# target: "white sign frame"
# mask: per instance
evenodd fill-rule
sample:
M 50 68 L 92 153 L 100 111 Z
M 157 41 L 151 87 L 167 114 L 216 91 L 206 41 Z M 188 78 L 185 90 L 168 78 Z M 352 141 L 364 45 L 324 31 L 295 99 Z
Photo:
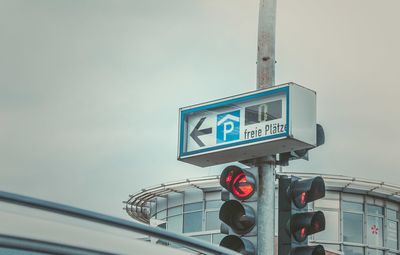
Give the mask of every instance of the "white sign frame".
M 178 160 L 193 164 L 202 167 L 237 161 L 241 161 L 295 150 L 312 148 L 316 146 L 316 92 L 293 83 L 289 83 L 270 88 L 251 92 L 183 108 L 179 110 Z M 199 144 L 213 129 L 217 140 L 216 126 L 209 128 L 202 126 L 202 121 L 196 120 L 197 125 L 198 137 L 193 132 L 193 126 L 190 131 L 188 125 L 191 117 L 197 114 L 201 117 L 204 111 L 212 111 L 227 108 L 226 112 L 233 111 L 232 104 L 238 109 L 242 109 L 246 103 L 257 102 L 258 99 L 265 100 L 278 95 L 283 95 L 282 120 L 284 117 L 285 130 L 276 134 L 266 135 L 252 139 L 240 139 L 234 142 L 228 142 L 197 149 L 188 148 L 188 143 L 192 143 L 195 138 Z

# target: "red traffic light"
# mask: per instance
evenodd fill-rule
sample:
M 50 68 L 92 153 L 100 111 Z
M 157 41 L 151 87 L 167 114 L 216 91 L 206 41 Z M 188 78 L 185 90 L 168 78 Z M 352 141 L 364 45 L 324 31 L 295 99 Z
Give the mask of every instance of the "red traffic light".
M 248 199 L 253 195 L 256 190 L 256 180 L 252 174 L 236 166 L 227 166 L 221 174 L 220 181 L 221 186 L 222 186 L 234 195 L 237 199 L 244 200 Z
M 310 212 L 300 213 L 294 214 L 291 220 L 290 225 L 290 231 L 293 236 L 298 242 L 303 242 L 309 235 L 325 230 L 325 218 L 323 212 L 318 211 L 316 212 Z
M 309 179 L 299 180 L 294 181 L 290 187 L 289 194 L 292 199 L 293 203 L 299 208 L 303 208 L 310 202 L 325 197 L 325 184 L 323 178 L 319 177 Z

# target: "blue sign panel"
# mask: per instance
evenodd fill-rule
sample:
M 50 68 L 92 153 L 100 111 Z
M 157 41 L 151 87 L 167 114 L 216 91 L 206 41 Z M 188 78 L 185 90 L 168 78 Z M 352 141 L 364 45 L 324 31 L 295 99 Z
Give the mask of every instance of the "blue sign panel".
M 289 87 L 281 87 L 251 93 L 223 100 L 181 110 L 180 121 L 180 132 L 179 155 L 181 157 L 238 146 L 242 146 L 248 144 L 288 136 L 288 103 Z
M 240 110 L 236 110 L 236 111 L 219 114 L 217 116 L 217 132 L 216 136 L 218 145 L 220 143 L 228 142 L 236 140 L 239 140 L 240 136 Z

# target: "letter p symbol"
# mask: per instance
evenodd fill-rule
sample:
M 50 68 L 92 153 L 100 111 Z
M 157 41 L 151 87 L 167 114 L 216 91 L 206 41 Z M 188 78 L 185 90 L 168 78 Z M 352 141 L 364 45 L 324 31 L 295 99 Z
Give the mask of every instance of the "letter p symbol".
M 237 140 L 240 138 L 240 110 L 235 110 L 237 111 L 234 111 L 217 115 L 217 143 L 222 143 Z
M 232 121 L 228 121 L 223 123 L 223 133 L 224 139 L 222 140 L 226 141 L 227 139 L 227 134 L 232 132 L 233 130 L 234 132 L 234 123 Z

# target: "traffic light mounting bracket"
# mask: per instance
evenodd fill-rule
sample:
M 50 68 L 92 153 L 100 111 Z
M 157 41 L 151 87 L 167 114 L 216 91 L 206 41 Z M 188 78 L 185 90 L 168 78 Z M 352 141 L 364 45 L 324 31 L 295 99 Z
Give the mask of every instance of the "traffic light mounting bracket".
M 322 125 L 318 124 L 316 124 L 316 146 L 312 148 L 293 151 L 288 152 L 279 154 L 279 160 L 277 160 L 275 164 L 283 166 L 287 166 L 289 165 L 289 161 L 292 160 L 303 159 L 308 161 L 309 159 L 309 150 L 313 149 L 324 144 L 325 142 L 325 134 Z

